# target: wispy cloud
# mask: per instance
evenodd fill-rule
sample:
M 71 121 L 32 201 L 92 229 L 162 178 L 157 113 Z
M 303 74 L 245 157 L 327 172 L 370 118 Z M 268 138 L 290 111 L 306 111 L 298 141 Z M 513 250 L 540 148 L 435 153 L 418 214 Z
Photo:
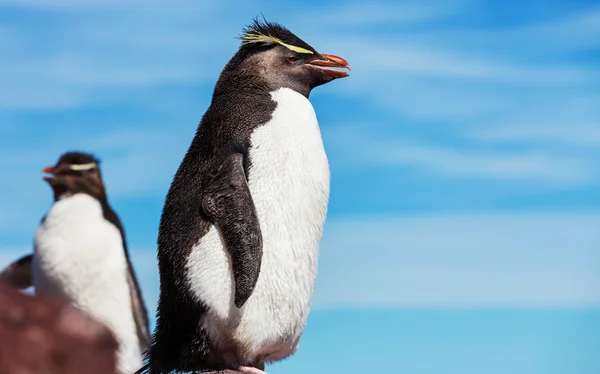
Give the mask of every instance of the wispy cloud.
M 114 0 L 108 0 L 104 1 L 98 0 L 80 1 L 66 0 L 56 0 L 51 2 L 43 0 L 0 0 L 0 5 L 8 5 L 21 8 L 64 10 L 99 9 L 97 8 L 108 9 L 129 8 L 143 6 L 161 5 L 161 1 L 151 0 L 144 1 L 142 0 L 128 0 L 124 1 Z M 210 2 L 204 2 L 204 5 L 208 6 Z M 184 0 L 179 2 L 185 4 Z
M 366 39 L 359 39 L 346 42 L 337 41 L 336 48 L 346 55 L 352 56 L 353 65 L 366 68 L 370 72 L 378 72 L 385 75 L 396 72 L 399 76 L 406 75 L 434 78 L 448 78 L 466 80 L 473 80 L 479 82 L 493 82 L 501 84 L 538 85 L 545 86 L 549 85 L 583 83 L 599 79 L 600 75 L 595 69 L 578 66 L 574 64 L 549 64 L 517 63 L 506 61 L 502 61 L 502 57 L 497 55 L 485 57 L 480 55 L 451 52 L 425 46 L 418 47 L 407 43 L 387 41 L 383 42 Z M 359 50 L 360 54 L 355 52 Z
M 342 26 L 346 28 L 373 25 L 381 26 L 384 25 L 411 25 L 431 21 L 435 21 L 450 15 L 454 15 L 464 9 L 464 2 L 455 1 L 441 2 L 431 2 L 427 3 L 415 1 L 405 1 L 392 3 L 388 3 L 379 1 L 374 1 L 367 3 L 361 3 L 357 2 L 347 3 L 342 6 L 338 5 L 334 6 L 322 5 L 318 11 L 310 10 L 306 11 L 306 17 L 310 17 L 313 22 L 323 24 L 327 27 L 332 29 Z
M 427 175 L 441 183 L 448 179 L 456 179 L 466 181 L 473 181 L 537 186 L 540 190 L 559 189 L 567 189 L 579 186 L 600 185 L 600 175 L 596 160 L 598 152 L 594 150 L 574 150 L 570 148 L 563 149 L 532 142 L 532 140 L 545 140 L 554 137 L 550 131 L 534 139 L 528 138 L 524 139 L 528 134 L 526 129 L 519 128 L 512 134 L 508 128 L 498 127 L 498 137 L 494 138 L 494 132 L 472 129 L 466 133 L 466 141 L 461 139 L 438 142 L 424 140 L 422 137 L 412 137 L 401 135 L 394 137 L 387 135 L 387 139 L 364 130 L 377 125 L 340 126 L 330 127 L 323 131 L 329 152 L 340 159 L 335 163 L 339 171 L 383 167 L 387 170 L 401 168 L 422 175 Z M 519 146 L 510 144 L 506 147 L 502 141 L 517 140 L 520 138 L 527 141 Z M 585 134 L 571 135 L 571 141 L 577 142 Z M 352 153 L 342 157 L 348 147 L 352 148 Z M 540 134 L 532 129 L 529 135 L 535 136 Z M 597 132 L 594 127 L 589 130 L 592 135 Z
M 542 44 L 540 46 L 561 49 L 579 49 L 599 46 L 600 42 L 596 36 L 600 31 L 600 7 L 597 6 L 584 9 L 572 14 L 566 14 L 552 20 L 538 22 L 509 30 L 503 30 L 499 37 L 516 41 L 520 38 L 525 38 L 529 40 L 534 40 Z
M 316 307 L 349 306 L 476 306 L 575 306 L 600 305 L 599 271 L 600 259 L 596 250 L 600 237 L 596 228 L 600 223 L 600 217 L 596 215 L 549 215 L 533 214 L 481 214 L 395 217 L 362 217 L 328 222 L 320 259 L 320 270 L 316 296 Z
M 55 9 L 55 17 L 47 17 L 49 24 L 44 26 L 53 30 L 49 33 L 41 33 L 29 23 L 9 22 L 0 31 L 0 52 L 4 57 L 0 62 L 0 84 L 7 89 L 0 90 L 0 107 L 6 110 L 51 109 L 67 109 L 127 99 L 140 101 L 144 91 L 157 87 L 196 84 L 215 80 L 227 58 L 214 58 L 220 52 L 232 50 L 238 45 L 233 32 L 224 33 L 231 21 L 215 24 L 211 31 L 217 34 L 230 35 L 230 44 L 218 38 L 198 37 L 204 33 L 200 25 L 210 23 L 212 14 L 223 12 L 229 3 L 179 2 L 176 8 L 157 2 L 143 2 L 143 8 L 138 1 L 110 2 L 48 2 L 31 0 L 27 2 L 10 2 L 13 6 L 31 8 L 30 18 L 47 8 Z M 51 48 L 39 48 L 50 44 Z
M 552 56 L 564 61 L 572 57 L 572 52 L 595 48 L 600 44 L 597 37 L 600 14 L 600 8 L 596 6 L 588 6 L 575 11 L 565 9 L 565 12 L 551 12 L 544 14 L 537 12 L 537 17 L 526 17 L 527 12 L 521 13 L 521 17 L 512 18 L 507 22 L 503 22 L 498 25 L 482 25 L 478 23 L 463 23 L 455 24 L 451 27 L 435 27 L 424 30 L 418 30 L 409 34 L 408 38 L 422 45 L 427 45 L 437 48 L 445 48 L 449 46 L 456 51 L 474 52 L 478 50 L 483 54 L 503 55 L 518 60 L 542 57 L 542 60 Z M 494 11 L 494 6 L 487 8 L 490 12 Z
M 533 181 L 540 183 L 549 183 L 560 186 L 571 186 L 598 182 L 600 177 L 596 164 L 591 160 L 555 155 L 551 153 L 538 151 L 503 152 L 484 150 L 467 150 L 463 148 L 447 148 L 411 142 L 382 142 L 372 145 L 371 154 L 378 163 L 404 165 L 410 166 L 423 171 L 427 171 L 453 177 L 484 178 L 507 180 Z
M 597 149 L 600 144 L 600 118 L 598 122 L 590 123 L 542 123 L 512 123 L 505 126 L 499 126 L 491 128 L 481 129 L 474 129 L 472 135 L 475 139 L 491 143 L 501 143 L 505 142 L 522 143 L 549 143 L 559 145 L 570 145 L 580 147 L 593 147 Z

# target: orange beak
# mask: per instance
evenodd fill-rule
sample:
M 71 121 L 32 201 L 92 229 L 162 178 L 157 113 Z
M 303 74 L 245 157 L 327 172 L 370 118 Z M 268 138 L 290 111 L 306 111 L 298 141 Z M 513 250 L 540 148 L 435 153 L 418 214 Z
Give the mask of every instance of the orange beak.
M 43 173 L 54 174 L 55 168 L 52 166 L 46 166 L 48 167 L 44 167 L 42 170 Z M 43 179 L 44 180 L 48 182 L 50 182 L 54 179 L 53 178 L 52 176 L 44 176 Z
M 315 60 L 307 63 L 318 68 L 322 70 L 327 74 L 333 78 L 341 78 L 349 76 L 348 72 L 338 70 L 330 69 L 327 67 L 340 68 L 344 68 L 350 70 L 350 66 L 347 61 L 340 57 L 334 55 L 324 54 L 320 55 L 324 58 Z

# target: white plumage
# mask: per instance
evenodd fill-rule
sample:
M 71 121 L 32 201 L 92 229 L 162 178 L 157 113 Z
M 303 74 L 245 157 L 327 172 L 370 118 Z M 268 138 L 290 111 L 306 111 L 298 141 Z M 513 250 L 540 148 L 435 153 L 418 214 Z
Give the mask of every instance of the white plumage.
M 79 193 L 59 199 L 54 203 L 36 234 L 33 262 L 33 282 L 36 293 L 60 297 L 107 325 L 114 333 L 120 344 L 117 356 L 119 370 L 124 374 L 134 373 L 142 364 L 142 356 L 132 310 L 130 291 L 127 280 L 127 263 L 119 230 L 103 217 L 102 207 L 98 200 L 84 193 Z
M 317 272 L 318 252 L 328 205 L 330 182 L 329 167 L 314 109 L 307 98 L 291 89 L 282 88 L 270 93 L 277 106 L 270 121 L 254 130 L 251 136 L 249 186 L 258 215 L 263 239 L 263 256 L 259 278 L 253 293 L 243 307 L 238 310 L 234 305 L 234 282 L 228 256 L 217 228 L 213 226 L 205 236 L 194 246 L 187 263 L 187 278 L 194 296 L 210 309 L 203 323 L 213 341 L 226 351 L 232 349 L 232 340 L 241 348 L 233 352 L 241 362 L 253 362 L 257 359 L 268 361 L 283 359 L 295 352 L 309 313 Z

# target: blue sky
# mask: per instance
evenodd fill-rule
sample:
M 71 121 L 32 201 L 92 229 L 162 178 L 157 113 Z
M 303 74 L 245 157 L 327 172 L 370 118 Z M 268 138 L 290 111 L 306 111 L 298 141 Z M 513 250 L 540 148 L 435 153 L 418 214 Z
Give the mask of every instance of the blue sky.
M 373 362 L 394 372 L 443 373 L 587 374 L 600 372 L 600 355 L 588 348 L 600 344 L 600 8 L 593 1 L 427 1 L 367 2 L 313 1 L 183 2 L 92 0 L 82 1 L 0 0 L 0 211 L 0 265 L 30 249 L 35 228 L 52 201 L 50 190 L 41 179 L 41 168 L 54 162 L 64 150 L 77 149 L 94 152 L 100 157 L 111 202 L 123 220 L 149 309 L 154 310 L 158 291 L 155 257 L 156 232 L 163 200 L 172 177 L 208 104 L 219 72 L 240 45 L 235 37 L 252 18 L 263 13 L 267 19 L 283 23 L 320 52 L 343 56 L 352 66 L 351 77 L 317 88 L 311 96 L 321 127 L 332 170 L 331 203 L 324 236 L 314 308 L 298 355 L 271 369 L 271 373 L 331 372 L 364 373 Z

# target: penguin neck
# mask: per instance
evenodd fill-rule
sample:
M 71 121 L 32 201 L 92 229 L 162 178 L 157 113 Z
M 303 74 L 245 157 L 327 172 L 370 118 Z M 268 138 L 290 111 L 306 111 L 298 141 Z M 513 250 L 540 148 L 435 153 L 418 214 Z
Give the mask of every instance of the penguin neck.
M 222 75 L 215 87 L 213 94 L 213 101 L 218 100 L 231 96 L 234 92 L 238 97 L 252 97 L 268 95 L 272 90 L 268 83 L 260 77 L 241 71 L 237 71 L 233 72 L 228 72 Z
M 215 86 L 213 94 L 213 101 L 217 100 L 221 101 L 230 97 L 234 93 L 239 97 L 246 97 L 267 96 L 281 88 L 288 88 L 299 93 L 308 99 L 312 89 L 304 85 L 300 82 L 290 80 L 268 79 L 261 75 L 261 71 L 250 65 L 248 61 L 241 61 L 234 57 L 224 69 Z
M 103 189 L 95 191 L 91 191 L 83 190 L 73 191 L 67 188 L 63 185 L 55 185 L 52 186 L 54 198 L 54 202 L 67 198 L 80 193 L 86 194 L 98 200 L 102 204 L 107 204 L 107 196 L 105 190 Z

